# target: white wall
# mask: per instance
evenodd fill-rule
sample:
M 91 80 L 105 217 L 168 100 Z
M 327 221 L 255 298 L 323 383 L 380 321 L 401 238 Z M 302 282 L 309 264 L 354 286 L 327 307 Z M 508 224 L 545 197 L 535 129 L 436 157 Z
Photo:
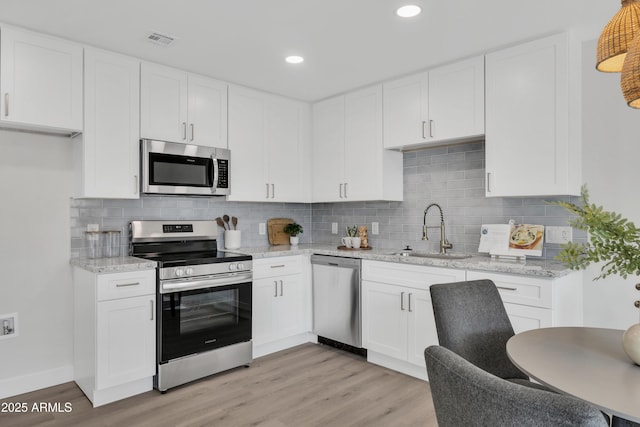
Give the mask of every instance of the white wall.
M 595 70 L 596 40 L 582 43 L 583 83 L 582 100 L 583 180 L 588 186 L 592 202 L 607 209 L 618 212 L 640 226 L 640 110 L 628 108 L 620 89 L 620 73 L 602 73 Z M 599 267 L 590 268 L 585 272 L 584 297 L 584 318 L 585 326 L 593 326 L 625 329 L 640 319 L 639 310 L 633 306 L 633 302 L 640 299 L 640 292 L 633 287 L 640 281 L 637 277 L 624 280 L 616 276 L 596 281 L 591 280 L 599 274 Z
M 72 181 L 72 144 L 80 142 L 61 136 L 46 136 L 0 129 L 0 272 L 0 315 L 18 312 L 18 337 L 0 340 L 0 398 L 72 380 L 72 332 L 73 301 L 71 272 L 69 265 L 70 248 L 69 199 Z

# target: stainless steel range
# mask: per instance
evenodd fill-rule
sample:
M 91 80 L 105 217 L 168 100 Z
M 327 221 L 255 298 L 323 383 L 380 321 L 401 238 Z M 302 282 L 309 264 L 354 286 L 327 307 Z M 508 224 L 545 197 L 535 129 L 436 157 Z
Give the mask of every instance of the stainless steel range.
M 252 302 L 252 256 L 231 253 L 217 250 L 217 224 L 213 221 L 132 221 L 130 225 L 130 255 L 158 261 L 157 276 L 157 365 L 157 373 L 154 383 L 156 388 L 163 393 L 168 389 L 200 378 L 252 362 L 251 320 Z

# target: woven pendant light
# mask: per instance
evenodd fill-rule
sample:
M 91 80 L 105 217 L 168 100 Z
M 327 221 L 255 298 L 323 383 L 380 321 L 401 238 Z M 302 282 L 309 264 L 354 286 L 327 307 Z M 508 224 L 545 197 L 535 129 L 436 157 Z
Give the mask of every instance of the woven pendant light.
M 633 40 L 630 46 L 624 62 L 621 77 L 621 88 L 628 105 L 634 108 L 640 108 L 640 35 Z
M 618 12 L 609 22 L 605 27 L 599 38 L 597 48 L 597 62 L 596 66 L 597 70 L 604 72 L 621 72 L 624 61 L 629 45 L 636 35 L 640 34 L 640 0 L 621 0 L 622 7 Z

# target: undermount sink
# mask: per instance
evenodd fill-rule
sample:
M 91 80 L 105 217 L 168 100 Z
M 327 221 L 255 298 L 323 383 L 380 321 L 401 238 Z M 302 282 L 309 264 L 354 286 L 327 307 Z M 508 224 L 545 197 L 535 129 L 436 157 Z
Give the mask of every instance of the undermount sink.
M 431 253 L 411 251 L 402 251 L 393 253 L 393 255 L 405 256 L 410 257 L 430 258 L 437 259 L 450 259 L 454 260 L 471 258 L 472 255 L 467 254 L 455 253 Z

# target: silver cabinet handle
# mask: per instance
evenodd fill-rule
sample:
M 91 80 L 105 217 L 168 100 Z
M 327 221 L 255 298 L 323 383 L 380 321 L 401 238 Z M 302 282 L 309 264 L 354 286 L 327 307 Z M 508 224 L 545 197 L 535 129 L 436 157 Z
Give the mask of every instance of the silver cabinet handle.
M 405 292 L 401 292 L 401 310 L 403 311 L 405 310 L 404 305 L 404 298 Z
M 182 129 L 183 135 L 182 139 L 185 140 L 187 139 L 187 126 L 186 122 L 183 122 L 182 125 Z
M 340 183 L 339 195 L 341 199 L 342 197 L 343 199 L 343 193 L 344 183 Z
M 348 198 L 348 194 L 347 191 L 348 187 L 348 183 L 344 183 L 344 198 Z
M 280 296 L 283 296 L 283 280 L 280 280 Z
M 124 287 L 135 286 L 140 285 L 140 282 L 135 282 L 131 283 L 120 283 L 116 284 L 116 287 Z
M 487 181 L 486 184 L 487 192 L 491 192 L 491 173 L 489 172 L 487 172 L 486 181 Z
M 278 297 L 278 284 L 277 280 L 274 280 L 274 288 L 275 290 L 274 297 Z
M 412 313 L 411 302 L 412 293 L 409 293 L 408 296 L 408 311 Z
M 516 291 L 518 289 L 516 288 L 510 287 L 496 286 L 498 290 L 499 289 L 512 291 Z
M 429 120 L 429 136 L 432 137 L 434 136 L 434 122 L 433 120 Z
M 154 320 L 154 304 L 153 300 L 150 300 L 150 307 L 151 311 L 150 309 L 151 315 L 150 320 Z
M 192 122 L 190 125 L 190 131 L 191 135 L 190 140 L 193 141 L 194 141 L 194 125 Z
M 426 126 L 427 128 L 427 123 L 426 121 L 422 121 L 422 139 L 426 139 L 427 137 L 427 133 Z
M 283 264 L 279 265 L 273 265 L 269 267 L 271 268 L 283 268 L 286 266 Z
M 275 197 L 275 184 L 272 183 L 271 186 L 271 198 L 274 199 Z
M 8 117 L 9 115 L 9 93 L 5 93 L 5 117 Z
M 134 175 L 134 190 L 133 194 L 137 194 L 139 190 L 139 188 L 138 175 Z
M 268 183 L 264 184 L 266 185 L 266 198 L 268 199 L 270 196 L 269 189 L 269 185 Z

